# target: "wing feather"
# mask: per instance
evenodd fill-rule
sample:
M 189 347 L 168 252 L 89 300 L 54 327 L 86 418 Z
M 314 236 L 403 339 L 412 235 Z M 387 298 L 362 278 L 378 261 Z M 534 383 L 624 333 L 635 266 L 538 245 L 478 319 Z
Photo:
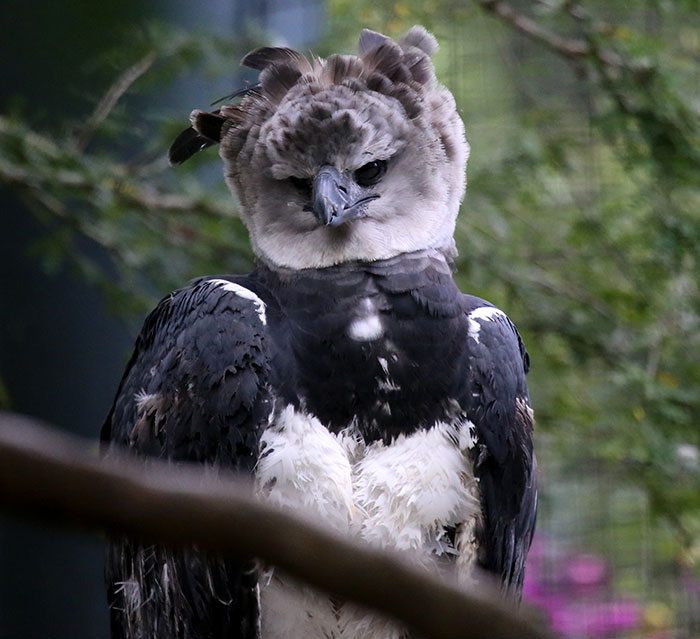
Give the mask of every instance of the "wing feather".
M 503 313 L 482 300 L 467 297 L 468 305 L 470 367 L 467 402 L 469 419 L 475 424 L 477 444 L 472 450 L 475 474 L 479 481 L 483 514 L 483 520 L 478 536 L 480 565 L 486 570 L 499 576 L 505 589 L 514 599 L 519 600 L 524 576 L 525 562 L 535 528 L 537 493 L 535 478 L 536 465 L 533 449 L 533 432 L 534 424 L 526 381 L 529 359 L 515 327 Z
M 268 393 L 269 360 L 265 343 L 265 328 L 254 293 L 241 297 L 240 289 L 221 280 L 202 280 L 165 298 L 146 320 L 102 433 L 107 455 L 112 447 L 125 447 L 136 454 L 170 460 L 196 462 L 235 471 L 250 476 L 257 460 L 259 440 L 271 409 Z M 129 539 L 113 540 L 108 553 L 107 571 L 113 639 L 147 639 L 158 636 L 188 639 L 258 638 L 259 619 L 257 575 L 251 562 L 236 561 L 207 554 L 192 548 L 176 550 L 141 544 Z

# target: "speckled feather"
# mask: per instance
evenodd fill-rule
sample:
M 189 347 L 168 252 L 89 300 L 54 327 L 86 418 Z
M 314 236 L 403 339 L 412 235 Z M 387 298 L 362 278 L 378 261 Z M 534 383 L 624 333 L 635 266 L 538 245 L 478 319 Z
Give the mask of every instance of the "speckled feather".
M 378 33 L 363 31 L 359 55 L 336 55 L 308 60 L 301 54 L 286 48 L 262 48 L 248 54 L 242 62 L 260 71 L 259 85 L 246 93 L 239 104 L 222 106 L 218 114 L 226 119 L 221 127 L 220 148 L 227 183 L 241 203 L 241 215 L 248 228 L 254 250 L 259 257 L 278 266 L 294 268 L 324 267 L 352 260 L 374 261 L 429 247 L 452 252 L 454 224 L 465 186 L 464 170 L 469 150 L 452 95 L 437 82 L 430 57 L 437 49 L 436 39 L 421 27 L 415 27 L 397 43 Z M 291 177 L 308 179 L 324 164 L 333 164 L 342 172 L 350 172 L 373 160 L 388 160 L 390 167 L 364 224 L 355 224 L 350 242 L 342 230 L 314 226 L 306 212 L 307 204 L 285 180 Z M 183 162 L 187 154 L 209 146 L 206 130 L 197 128 L 206 122 L 196 110 L 192 130 L 177 141 L 170 154 L 173 162 Z M 400 212 L 388 204 L 400 199 L 407 203 Z

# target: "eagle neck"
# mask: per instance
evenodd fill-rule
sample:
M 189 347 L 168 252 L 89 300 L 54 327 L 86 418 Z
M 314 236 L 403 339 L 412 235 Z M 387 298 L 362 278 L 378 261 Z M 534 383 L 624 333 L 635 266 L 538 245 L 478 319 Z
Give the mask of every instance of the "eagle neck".
M 405 275 L 420 273 L 428 269 L 432 269 L 451 279 L 452 275 L 456 269 L 452 257 L 439 249 L 430 248 L 401 254 L 386 259 L 371 261 L 351 261 L 320 268 L 295 269 L 279 266 L 262 259 L 259 260 L 255 274 L 264 278 L 273 277 L 283 281 L 292 281 L 302 278 L 326 278 L 333 279 L 348 273 L 364 272 L 377 276 L 390 276 L 395 273 L 401 273 Z

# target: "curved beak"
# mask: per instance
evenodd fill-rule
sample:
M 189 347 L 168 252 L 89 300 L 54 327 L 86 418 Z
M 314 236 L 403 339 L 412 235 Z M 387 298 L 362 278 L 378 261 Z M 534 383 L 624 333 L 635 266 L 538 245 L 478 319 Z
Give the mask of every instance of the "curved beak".
M 320 222 L 325 225 L 334 226 L 342 224 L 347 218 L 344 214 L 348 207 L 349 199 L 349 185 L 341 174 L 334 166 L 324 166 L 319 171 L 312 182 L 312 210 Z
M 338 226 L 349 220 L 361 217 L 364 213 L 364 204 L 380 196 L 376 194 L 366 194 L 355 182 L 350 176 L 344 176 L 334 166 L 326 165 L 319 170 L 312 183 L 312 194 L 311 209 L 321 224 L 328 226 Z

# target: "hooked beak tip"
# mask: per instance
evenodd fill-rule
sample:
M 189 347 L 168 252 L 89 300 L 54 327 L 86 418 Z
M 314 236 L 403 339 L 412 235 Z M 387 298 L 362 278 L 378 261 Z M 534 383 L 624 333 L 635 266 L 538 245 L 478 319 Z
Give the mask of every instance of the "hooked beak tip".
M 364 216 L 364 207 L 369 201 L 379 198 L 379 194 L 373 193 L 363 195 L 362 190 L 348 177 L 343 175 L 334 166 L 323 166 L 313 180 L 312 189 L 312 200 L 309 208 L 314 214 L 320 223 L 326 226 L 337 227 L 348 221 Z
M 321 169 L 313 181 L 312 198 L 312 210 L 320 222 L 325 225 L 335 226 L 343 222 L 343 213 L 348 202 L 347 189 L 343 183 L 343 177 L 338 170 L 331 166 L 326 166 Z

